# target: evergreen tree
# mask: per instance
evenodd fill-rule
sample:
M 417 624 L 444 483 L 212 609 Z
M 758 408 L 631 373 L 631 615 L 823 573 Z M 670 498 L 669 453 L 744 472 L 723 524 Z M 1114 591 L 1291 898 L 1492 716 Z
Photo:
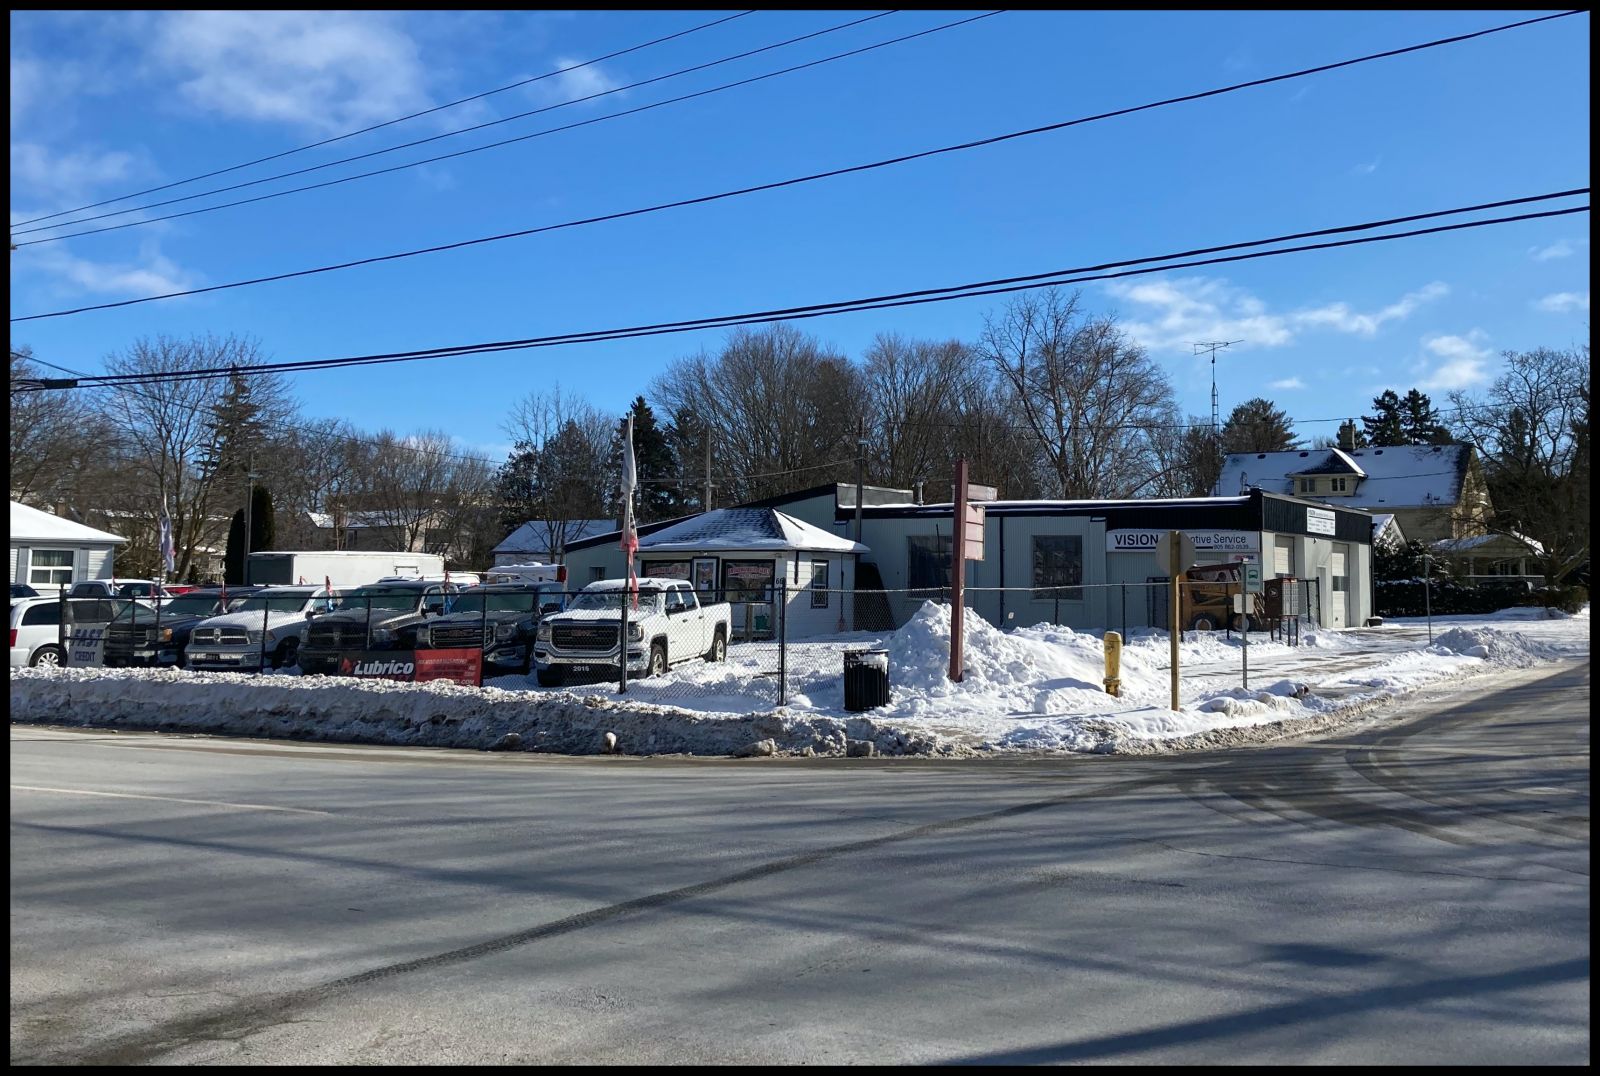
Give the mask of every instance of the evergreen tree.
M 235 512 L 229 527 L 224 556 L 224 581 L 230 585 L 244 585 L 244 553 L 245 531 L 244 512 L 242 508 Z
M 1393 390 L 1386 390 L 1373 400 L 1375 414 L 1361 419 L 1369 443 L 1376 447 L 1403 445 L 1407 443 L 1402 416 L 1402 400 Z
M 264 443 L 266 425 L 261 415 L 262 407 L 252 399 L 251 379 L 236 374 L 212 409 L 211 416 L 203 423 L 208 432 L 208 441 L 198 463 L 207 476 L 220 476 L 228 483 L 237 477 L 243 485 L 243 479 L 251 464 L 251 455 Z
M 274 549 L 276 544 L 276 526 L 275 515 L 271 493 L 265 486 L 257 485 L 253 488 L 251 510 L 251 530 L 250 552 L 268 551 Z
M 1404 443 L 1414 445 L 1441 445 L 1451 443 L 1451 432 L 1439 423 L 1437 411 L 1427 395 L 1414 388 L 1409 390 L 1401 404 L 1400 419 Z
M 1290 450 L 1299 445 L 1288 416 L 1271 401 L 1264 398 L 1253 398 L 1238 405 L 1232 410 L 1221 431 L 1222 448 L 1225 453 L 1253 453 Z
M 664 432 L 674 461 L 673 477 L 679 480 L 673 488 L 673 515 L 709 510 L 711 505 L 706 504 L 705 471 L 707 432 L 705 421 L 688 408 L 681 408 L 674 412 Z
M 675 457 L 666 433 L 658 424 L 653 411 L 643 396 L 637 396 L 629 410 L 633 418 L 633 444 L 638 485 L 635 504 L 638 523 L 646 523 L 681 514 L 677 492 L 671 480 L 677 478 Z M 621 458 L 620 436 L 612 457 L 616 473 L 620 476 Z M 620 493 L 613 500 L 620 500 Z

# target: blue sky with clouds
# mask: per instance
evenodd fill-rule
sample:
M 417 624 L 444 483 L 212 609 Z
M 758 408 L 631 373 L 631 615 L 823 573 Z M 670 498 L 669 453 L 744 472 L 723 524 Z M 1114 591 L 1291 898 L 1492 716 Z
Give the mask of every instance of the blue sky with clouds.
M 1589 14 L 1430 51 L 889 169 L 702 206 L 293 281 L 12 326 L 12 343 L 84 371 L 142 335 L 240 332 L 258 337 L 268 356 L 284 360 L 399 350 L 696 317 L 1025 274 L 1588 185 Z M 1515 21 L 1526 12 L 1013 12 L 749 86 L 420 168 L 226 210 L 19 249 L 12 254 L 12 316 L 202 286 L 628 209 L 944 145 Z M 713 12 L 554 13 L 12 13 L 12 223 L 224 167 L 592 58 L 713 19 Z M 1586 215 L 1084 286 L 1089 307 L 1115 314 L 1169 369 L 1186 411 L 1209 412 L 1209 372 L 1192 341 L 1239 340 L 1218 365 L 1222 407 L 1265 393 L 1300 420 L 1362 413 L 1382 388 L 1477 389 L 1496 374 L 1499 351 L 1588 341 L 1590 224 Z M 309 415 L 349 417 L 367 429 L 445 428 L 479 451 L 503 451 L 501 424 L 514 398 L 554 385 L 618 412 L 674 357 L 718 345 L 717 332 L 297 376 L 292 382 Z M 151 197 L 156 201 L 548 106 L 846 22 L 870 12 L 766 12 L 317 151 Z M 302 183 L 589 119 L 936 26 L 964 13 L 903 12 L 730 64 L 297 180 Z M 810 320 L 801 327 L 858 356 L 878 332 L 975 339 L 994 298 Z M 1332 434 L 1333 423 L 1304 423 L 1302 435 Z

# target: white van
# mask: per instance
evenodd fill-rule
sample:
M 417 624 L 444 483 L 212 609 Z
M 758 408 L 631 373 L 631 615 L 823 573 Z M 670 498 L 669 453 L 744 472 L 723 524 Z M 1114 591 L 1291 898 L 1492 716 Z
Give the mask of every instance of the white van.
M 10 667 L 39 666 L 55 667 L 66 665 L 66 657 L 61 646 L 61 599 L 57 597 L 39 597 L 14 600 L 10 607 Z M 104 626 L 129 604 L 127 599 L 104 598 L 69 598 L 69 625 Z

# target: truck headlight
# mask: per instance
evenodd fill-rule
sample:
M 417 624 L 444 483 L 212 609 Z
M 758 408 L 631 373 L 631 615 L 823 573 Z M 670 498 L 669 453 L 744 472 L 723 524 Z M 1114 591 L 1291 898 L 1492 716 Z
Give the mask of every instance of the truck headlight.
M 517 627 L 513 624 L 501 624 L 494 627 L 494 638 L 501 641 L 508 640 L 514 637 Z
M 396 638 L 396 634 L 393 630 L 381 628 L 376 628 L 371 631 L 370 636 L 372 642 L 377 643 L 390 643 L 394 642 Z
M 629 638 L 631 642 L 638 642 L 642 641 L 644 637 L 644 633 L 642 625 L 637 623 L 631 623 L 629 626 Z
M 537 629 L 536 637 L 539 642 L 549 642 L 552 637 L 552 628 L 550 624 L 546 622 L 541 622 Z
M 306 645 L 309 639 L 309 630 L 310 626 L 309 623 L 299 628 L 298 633 L 299 641 L 302 646 Z
M 156 635 L 156 641 L 164 643 L 173 641 L 173 630 L 169 628 L 162 628 Z

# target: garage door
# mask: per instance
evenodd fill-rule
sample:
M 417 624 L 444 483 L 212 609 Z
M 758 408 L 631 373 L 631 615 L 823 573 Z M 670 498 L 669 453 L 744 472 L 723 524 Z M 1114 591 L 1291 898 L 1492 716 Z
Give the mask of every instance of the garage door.
M 1330 561 L 1331 591 L 1330 598 L 1328 627 L 1342 628 L 1347 626 L 1347 599 L 1349 579 L 1347 566 L 1348 548 L 1347 544 L 1333 543 Z
M 1293 537 L 1276 536 L 1274 541 L 1272 573 L 1277 576 L 1286 576 L 1293 575 L 1293 560 L 1292 551 Z

